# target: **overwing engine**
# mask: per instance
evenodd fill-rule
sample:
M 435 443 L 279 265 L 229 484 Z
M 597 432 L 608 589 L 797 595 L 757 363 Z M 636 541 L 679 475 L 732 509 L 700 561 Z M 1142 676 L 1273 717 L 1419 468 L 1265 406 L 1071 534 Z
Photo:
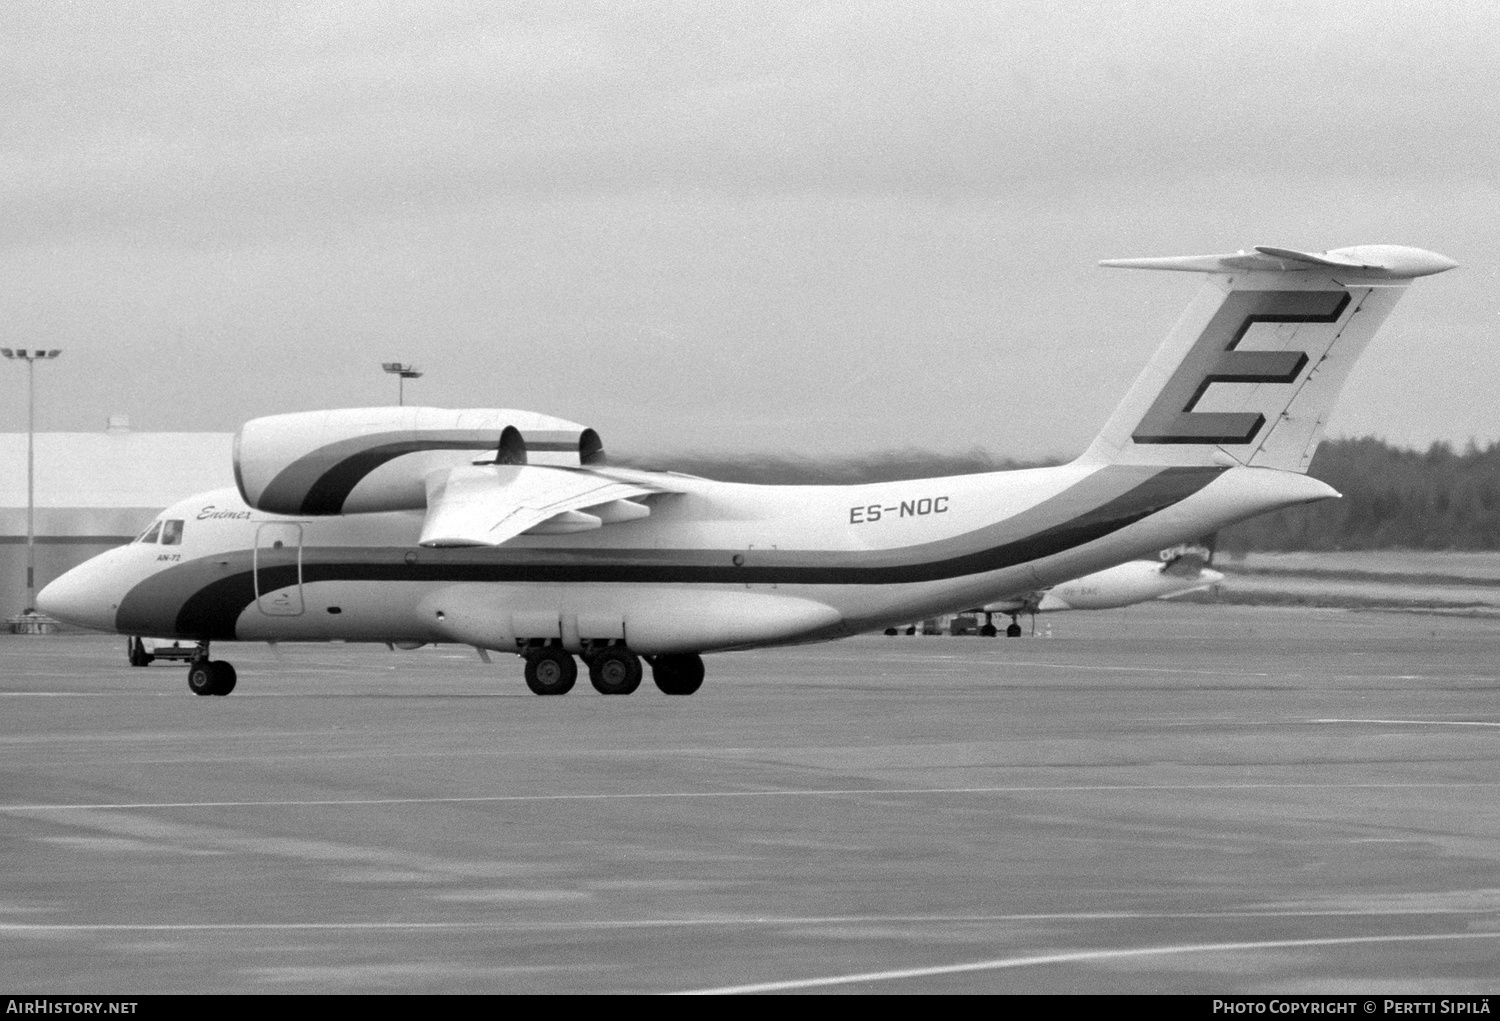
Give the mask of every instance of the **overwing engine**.
M 593 429 L 561 419 L 518 410 L 412 408 L 337 409 L 275 416 L 248 421 L 236 438 L 234 464 L 237 484 L 248 506 L 290 516 L 324 516 L 426 509 L 427 515 L 419 542 L 425 546 L 499 545 L 522 533 L 553 534 L 583 531 L 649 516 L 650 508 L 637 499 L 675 490 L 654 473 L 600 468 L 602 444 Z
M 598 460 L 603 446 L 594 430 L 566 420 L 524 411 L 481 409 L 455 410 L 413 407 L 390 407 L 293 413 L 255 419 L 245 424 L 236 437 L 234 459 L 236 482 L 246 503 L 260 510 L 287 515 L 330 515 L 421 509 L 427 505 L 427 480 L 430 474 L 476 463 L 580 466 Z

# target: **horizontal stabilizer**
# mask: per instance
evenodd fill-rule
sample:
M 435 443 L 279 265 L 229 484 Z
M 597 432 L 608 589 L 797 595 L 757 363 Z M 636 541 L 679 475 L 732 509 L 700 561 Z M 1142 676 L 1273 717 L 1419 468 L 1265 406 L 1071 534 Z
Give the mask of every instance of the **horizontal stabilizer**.
M 1268 246 L 1256 246 L 1253 252 L 1213 255 L 1103 260 L 1099 264 L 1104 267 L 1216 273 L 1258 272 L 1303 272 L 1314 270 L 1342 269 L 1363 276 L 1407 279 L 1439 273 L 1455 267 L 1457 263 L 1436 253 L 1412 247 L 1392 245 L 1364 245 L 1313 253 Z
M 1164 574 L 1187 578 L 1196 577 L 1212 564 L 1217 538 L 1217 533 L 1208 536 L 1199 542 L 1185 543 L 1160 551 L 1158 555 L 1164 565 L 1162 570 Z
M 633 478 L 627 481 L 594 470 L 522 465 L 472 465 L 433 475 L 428 481 L 427 514 L 419 541 L 422 546 L 498 546 L 522 534 L 562 534 L 592 530 L 609 524 L 648 516 L 650 508 L 631 499 L 672 490 Z
M 1178 577 L 1189 578 L 1199 576 L 1208 565 L 1208 559 L 1199 552 L 1188 552 L 1177 556 L 1165 562 L 1162 568 L 1162 573 Z

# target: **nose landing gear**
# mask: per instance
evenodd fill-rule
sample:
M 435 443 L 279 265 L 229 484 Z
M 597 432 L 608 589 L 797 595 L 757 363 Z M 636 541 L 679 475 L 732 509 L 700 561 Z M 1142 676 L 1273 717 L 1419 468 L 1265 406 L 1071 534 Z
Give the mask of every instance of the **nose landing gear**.
M 229 694 L 235 687 L 238 675 L 232 665 L 225 661 L 210 661 L 206 655 L 191 662 L 188 672 L 188 686 L 195 695 L 204 696 L 212 695 L 221 696 Z

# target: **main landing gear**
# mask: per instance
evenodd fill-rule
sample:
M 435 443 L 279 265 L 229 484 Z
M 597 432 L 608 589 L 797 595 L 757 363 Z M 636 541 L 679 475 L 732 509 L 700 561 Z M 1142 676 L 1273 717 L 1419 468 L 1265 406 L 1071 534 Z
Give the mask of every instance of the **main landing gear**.
M 236 687 L 237 675 L 232 665 L 225 661 L 211 661 L 208 657 L 208 646 L 205 642 L 201 647 L 201 654 L 190 662 L 188 673 L 188 686 L 195 695 L 204 696 L 212 695 L 221 696 L 227 695 Z
M 994 614 L 986 613 L 986 623 L 979 628 L 979 634 L 984 637 L 994 637 L 998 636 L 998 630 L 993 621 Z M 1006 628 L 1005 633 L 1007 637 L 1014 638 L 1021 637 L 1023 632 L 1018 620 L 1019 613 L 1010 614 L 1011 624 Z
M 572 655 L 557 647 L 544 647 L 525 655 L 525 679 L 529 688 L 537 695 L 562 695 L 571 690 L 577 678 L 578 668 Z
M 628 695 L 638 688 L 642 678 L 643 670 L 640 658 L 634 653 L 622 646 L 608 646 L 590 655 L 588 661 L 590 680 L 594 688 L 603 695 Z
M 627 695 L 639 688 L 644 672 L 641 657 L 623 645 L 609 645 L 589 650 L 582 655 L 588 668 L 590 683 L 599 693 L 609 695 Z M 555 645 L 534 647 L 524 652 L 526 684 L 537 695 L 562 695 L 571 690 L 578 676 L 578 666 L 572 654 Z M 647 656 L 657 688 L 667 695 L 688 695 L 698 691 L 705 673 L 701 656 L 689 653 Z
M 653 679 L 660 690 L 667 695 L 689 695 L 697 691 L 703 682 L 705 670 L 701 656 L 694 654 L 668 654 L 649 658 L 653 672 Z

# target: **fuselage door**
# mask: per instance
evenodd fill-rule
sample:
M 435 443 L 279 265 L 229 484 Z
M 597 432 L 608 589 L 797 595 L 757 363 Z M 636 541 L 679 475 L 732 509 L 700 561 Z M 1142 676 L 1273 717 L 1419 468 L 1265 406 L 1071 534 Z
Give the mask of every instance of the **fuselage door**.
M 254 558 L 255 589 L 258 608 L 268 616 L 295 616 L 304 613 L 302 590 L 302 528 L 301 524 L 276 522 L 261 524 L 257 531 Z

